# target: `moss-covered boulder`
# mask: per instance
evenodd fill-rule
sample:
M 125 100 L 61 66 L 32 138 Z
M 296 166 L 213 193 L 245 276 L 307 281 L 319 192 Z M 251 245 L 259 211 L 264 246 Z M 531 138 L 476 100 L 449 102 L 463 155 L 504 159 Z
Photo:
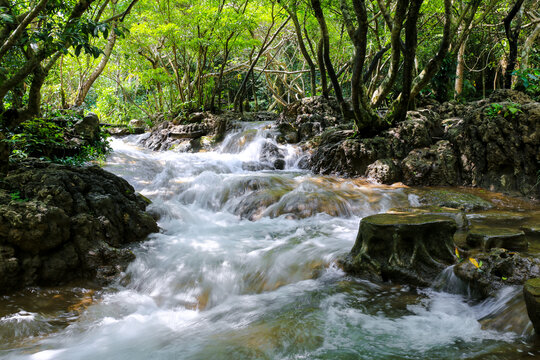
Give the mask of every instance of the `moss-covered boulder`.
M 489 201 L 482 199 L 482 198 L 472 194 L 459 192 L 445 189 L 438 189 L 434 190 L 431 190 L 421 195 L 419 200 L 421 204 L 428 205 L 433 205 L 441 207 L 445 207 L 464 210 L 464 211 L 485 210 L 492 208 L 493 204 Z
M 537 334 L 540 334 L 540 278 L 534 278 L 526 281 L 523 288 L 523 292 L 527 308 L 527 312 Z
M 453 252 L 453 236 L 457 228 L 455 220 L 445 216 L 420 214 L 378 214 L 362 219 L 358 235 L 354 246 L 342 265 L 347 272 L 380 281 L 393 281 L 420 286 L 428 286 L 443 269 L 456 261 Z

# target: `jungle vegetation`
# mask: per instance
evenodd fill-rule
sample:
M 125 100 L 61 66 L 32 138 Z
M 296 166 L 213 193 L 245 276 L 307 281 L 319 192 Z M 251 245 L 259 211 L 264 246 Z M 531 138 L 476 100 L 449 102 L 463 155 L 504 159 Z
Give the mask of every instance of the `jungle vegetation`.
M 154 123 L 196 110 L 279 110 L 295 100 L 316 95 L 336 97 L 346 119 L 353 121 L 360 133 L 368 133 L 405 118 L 406 111 L 425 99 L 465 101 L 480 98 L 499 88 L 518 88 L 538 98 L 540 83 L 540 0 L 114 0 L 0 0 L 0 119 L 3 132 L 14 128 L 25 121 L 42 117 L 63 109 L 82 109 L 96 113 L 106 123 L 124 123 L 135 118 Z

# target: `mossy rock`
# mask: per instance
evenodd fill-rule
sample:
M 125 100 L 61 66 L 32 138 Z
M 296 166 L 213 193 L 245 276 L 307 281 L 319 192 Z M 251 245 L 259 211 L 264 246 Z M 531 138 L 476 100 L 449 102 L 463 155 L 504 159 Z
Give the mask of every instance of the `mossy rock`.
M 447 190 L 431 190 L 420 197 L 420 203 L 427 205 L 433 205 L 441 207 L 447 207 L 466 211 L 481 210 L 485 210 L 493 208 L 494 205 L 490 202 L 479 197 L 471 194 Z
M 346 271 L 380 281 L 390 280 L 417 286 L 428 286 L 445 267 L 455 262 L 453 237 L 457 227 L 455 220 L 446 216 L 427 214 L 380 214 L 362 218 L 358 235 L 354 246 L 343 264 Z
M 482 227 L 473 227 L 467 235 L 466 244 L 472 248 L 476 248 L 485 250 L 489 250 L 493 248 L 502 248 L 513 251 L 526 251 L 528 248 L 528 242 L 524 232 L 518 229 L 506 228 Z

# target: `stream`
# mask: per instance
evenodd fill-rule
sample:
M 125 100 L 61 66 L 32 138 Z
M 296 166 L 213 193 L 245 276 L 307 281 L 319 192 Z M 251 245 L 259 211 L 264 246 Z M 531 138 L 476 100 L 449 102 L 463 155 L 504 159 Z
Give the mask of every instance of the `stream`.
M 132 246 L 137 258 L 115 285 L 94 289 L 83 283 L 51 288 L 33 288 L 0 297 L 0 359 L 235 359 L 514 359 L 540 356 L 540 347 L 531 341 L 532 327 L 527 318 L 520 287 L 506 287 L 496 297 L 480 302 L 467 297 L 468 288 L 454 277 L 451 268 L 441 274 L 433 288 L 417 289 L 395 284 L 378 284 L 346 275 L 335 263 L 353 247 L 360 218 L 392 209 L 417 206 L 418 189 L 370 184 L 364 180 L 315 175 L 298 167 L 303 154 L 297 147 L 279 145 L 285 154 L 286 170 L 249 171 L 243 169 L 243 164 L 257 162 L 264 142 L 273 142 L 268 123 L 246 123 L 230 134 L 216 151 L 193 153 L 147 151 L 138 146 L 141 135 L 112 140 L 113 150 L 104 168 L 123 177 L 152 202 L 148 210 L 159 215 L 160 233 L 150 235 L 146 241 Z

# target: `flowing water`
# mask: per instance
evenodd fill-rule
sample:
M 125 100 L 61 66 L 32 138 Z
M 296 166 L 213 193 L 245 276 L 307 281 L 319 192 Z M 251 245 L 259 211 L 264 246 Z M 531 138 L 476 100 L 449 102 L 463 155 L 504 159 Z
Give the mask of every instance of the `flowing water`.
M 160 216 L 160 233 L 148 236 L 147 241 L 132 246 L 137 258 L 115 285 L 101 289 L 88 289 L 83 284 L 45 289 L 35 288 L 0 298 L 0 357 L 11 359 L 398 359 L 454 359 L 458 358 L 503 359 L 527 358 L 538 354 L 537 347 L 529 342 L 531 327 L 524 310 L 519 288 L 506 287 L 496 298 L 478 303 L 467 296 L 468 289 L 448 270 L 443 272 L 433 288 L 418 290 L 394 284 L 376 284 L 344 274 L 336 265 L 336 260 L 352 249 L 361 217 L 399 207 L 416 206 L 414 189 L 371 185 L 364 181 L 318 176 L 297 168 L 303 154 L 295 147 L 281 147 L 286 156 L 286 170 L 252 172 L 243 169 L 243 164 L 257 162 L 264 142 L 273 142 L 266 124 L 243 124 L 239 130 L 227 137 L 219 150 L 203 153 L 151 152 L 137 147 L 137 136 L 112 141 L 114 151 L 106 165 L 106 169 L 126 178 L 137 190 L 153 201 L 148 210 Z

